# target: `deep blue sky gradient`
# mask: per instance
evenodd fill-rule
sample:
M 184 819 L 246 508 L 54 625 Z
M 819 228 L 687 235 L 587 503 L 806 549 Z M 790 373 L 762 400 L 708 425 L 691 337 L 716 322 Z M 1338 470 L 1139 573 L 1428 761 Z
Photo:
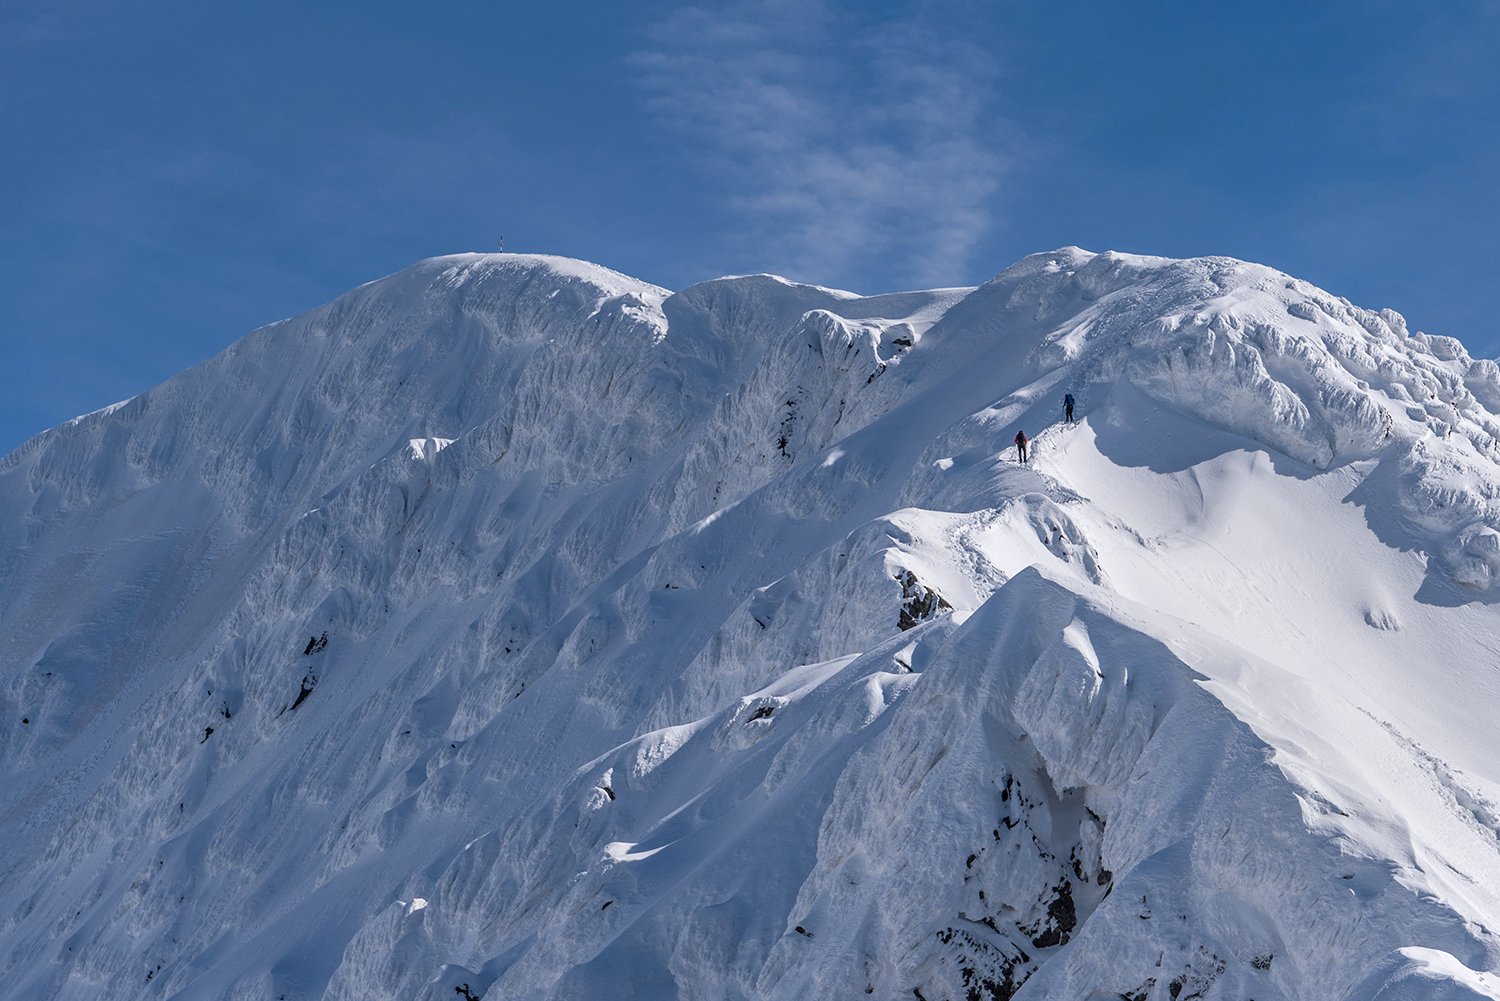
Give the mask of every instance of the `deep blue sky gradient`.
M 1414 328 L 1458 336 L 1478 355 L 1500 353 L 1494 306 L 1500 250 L 1500 2 L 1157 4 L 1005 2 L 839 3 L 834 0 L 532 4 L 438 0 L 424 4 L 272 2 L 244 4 L 0 1 L 0 453 L 51 425 L 142 391 L 262 324 L 295 314 L 428 255 L 495 248 L 580 256 L 674 289 L 722 274 L 767 270 L 863 292 L 982 282 L 1024 254 L 1065 245 L 1175 256 L 1222 254 L 1268 263 L 1369 307 L 1401 310 Z

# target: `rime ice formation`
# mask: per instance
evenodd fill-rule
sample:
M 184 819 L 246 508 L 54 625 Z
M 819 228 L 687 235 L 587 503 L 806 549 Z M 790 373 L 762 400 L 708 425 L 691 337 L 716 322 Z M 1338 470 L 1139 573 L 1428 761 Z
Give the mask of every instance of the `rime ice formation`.
M 0 998 L 226 1001 L 677 998 L 699 1001 L 812 998 L 1450 1001 L 1500 997 L 1500 670 L 1500 369 L 1463 348 L 1263 267 L 1221 258 L 1179 261 L 1068 249 L 1026 258 L 981 287 L 863 297 L 762 276 L 714 280 L 674 294 L 583 262 L 518 254 L 436 258 L 261 331 L 155 389 L 37 436 L 0 462 Z M 1021 427 L 1033 437 L 1033 463 L 1021 467 L 1009 442 Z M 1060 425 L 1062 393 L 1078 397 L 1079 424 Z

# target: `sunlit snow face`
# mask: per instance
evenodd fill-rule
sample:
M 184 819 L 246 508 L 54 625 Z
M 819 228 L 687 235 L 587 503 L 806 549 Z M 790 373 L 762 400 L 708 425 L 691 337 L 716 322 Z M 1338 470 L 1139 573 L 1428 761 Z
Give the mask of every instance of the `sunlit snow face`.
M 48 958 L 17 974 L 35 996 L 166 989 L 179 996 L 610 996 L 672 988 L 721 996 L 814 997 L 834 983 L 877 997 L 960 997 L 974 984 L 1061 996 L 1379 996 L 1380 985 L 1418 978 L 1479 992 L 1500 909 L 1491 658 L 1494 465 L 1489 456 L 1500 370 L 1275 272 L 1225 259 L 1178 262 L 1069 249 L 1028 258 L 981 288 L 863 297 L 760 275 L 705 283 L 675 295 L 581 262 L 514 254 L 438 258 L 250 338 L 147 394 L 54 430 L 0 464 L 0 605 L 4 839 L 12 878 L 0 886 L 10 952 Z M 1024 427 L 1032 454 L 1022 466 L 1011 442 Z

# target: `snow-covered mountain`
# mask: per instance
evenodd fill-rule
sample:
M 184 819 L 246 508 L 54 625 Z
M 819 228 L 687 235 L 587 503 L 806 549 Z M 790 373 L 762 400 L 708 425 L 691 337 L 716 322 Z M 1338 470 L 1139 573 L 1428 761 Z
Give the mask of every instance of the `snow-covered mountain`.
M 0 997 L 11 999 L 660 999 L 1431 999 L 1500 998 L 1500 371 L 1495 364 L 1267 268 L 1222 258 L 1176 261 L 1069 249 L 1028 257 L 980 287 L 863 297 L 763 276 L 723 278 L 673 294 L 596 266 L 548 256 L 468 255 L 428 260 L 297 318 L 264 328 L 154 390 L 43 433 L 0 461 Z M 1011 441 L 1019 428 L 1032 435 L 1033 462 L 1021 466 Z M 1078 398 L 1078 424 L 1061 423 L 1066 392 Z

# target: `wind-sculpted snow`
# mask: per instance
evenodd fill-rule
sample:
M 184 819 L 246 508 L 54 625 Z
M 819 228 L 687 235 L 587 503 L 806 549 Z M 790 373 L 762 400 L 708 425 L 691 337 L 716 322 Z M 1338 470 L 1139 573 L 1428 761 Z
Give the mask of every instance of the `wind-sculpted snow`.
M 864 297 L 763 276 L 718 279 L 674 294 L 579 261 L 513 254 L 433 259 L 247 338 L 158 388 L 40 435 L 0 461 L 0 997 L 26 999 L 840 998 L 1398 999 L 1500 997 L 1500 774 L 1495 765 L 1500 369 L 1461 348 L 1265 268 L 1222 258 L 1174 261 L 1066 249 L 1027 258 L 982 287 Z M 1011 438 L 1032 436 L 1034 462 L 1019 466 Z M 1063 393 L 1077 396 L 1079 425 L 1060 424 Z

